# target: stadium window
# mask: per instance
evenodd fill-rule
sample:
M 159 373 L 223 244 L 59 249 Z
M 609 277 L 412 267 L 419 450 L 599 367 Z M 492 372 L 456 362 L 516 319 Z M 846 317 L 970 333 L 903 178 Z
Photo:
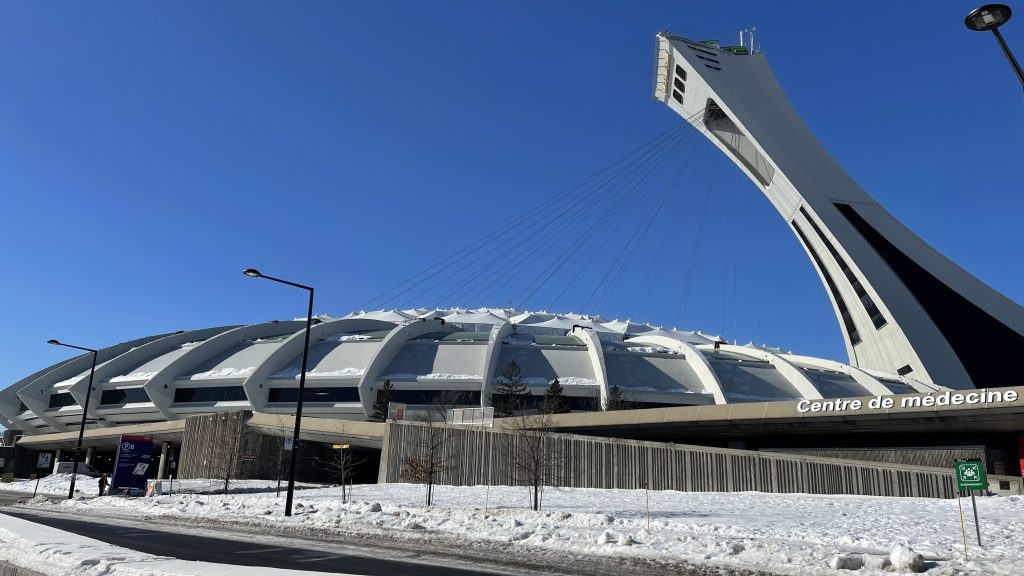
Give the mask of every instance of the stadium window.
M 77 405 L 76 401 L 70 393 L 65 392 L 61 393 L 52 394 L 49 399 L 48 408 L 51 409 L 57 409 L 68 406 Z
M 246 401 L 247 397 L 242 386 L 224 386 L 220 387 L 190 388 L 179 388 L 175 390 L 174 403 L 212 403 L 224 401 Z
M 121 389 L 107 390 L 102 392 L 100 400 L 100 405 L 118 405 L 130 403 L 139 403 L 150 402 L 150 398 L 142 387 Z
M 673 99 L 674 99 L 681 104 L 683 103 L 683 98 L 682 94 L 678 91 L 674 90 L 673 93 Z
M 674 81 L 674 85 L 681 93 L 685 93 L 685 84 L 677 77 Z
M 304 390 L 304 402 L 360 402 L 358 387 L 325 387 L 323 388 L 308 388 Z M 296 403 L 298 396 L 298 389 L 294 387 L 281 387 L 279 388 L 270 388 L 268 392 L 268 403 Z
M 675 67 L 675 73 L 678 79 L 685 81 L 687 78 L 686 72 L 678 63 Z

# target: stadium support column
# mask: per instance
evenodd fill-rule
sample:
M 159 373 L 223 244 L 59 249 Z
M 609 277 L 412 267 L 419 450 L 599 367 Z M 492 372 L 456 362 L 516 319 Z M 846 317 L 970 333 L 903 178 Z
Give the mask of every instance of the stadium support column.
M 161 480 L 166 478 L 167 463 L 170 452 L 170 442 L 161 442 L 161 450 L 158 470 L 157 473 L 157 479 Z
M 63 454 L 63 449 L 56 449 L 54 457 L 53 466 L 52 472 L 55 473 L 57 469 L 57 464 L 61 461 Z
M 89 447 L 86 449 L 85 464 L 92 466 L 94 460 L 95 454 L 95 447 Z
M 1012 382 L 996 358 L 1014 358 L 1024 346 L 1024 308 L 975 278 L 912 233 L 855 182 L 828 153 L 803 122 L 777 82 L 764 54 L 744 46 L 721 48 L 717 42 L 700 42 L 662 32 L 658 37 L 654 96 L 692 125 L 735 164 L 768 199 L 788 225 L 818 273 L 838 320 L 853 367 L 892 373 L 924 382 L 960 389 L 1006 386 Z M 966 195 L 963 202 L 985 202 L 985 195 Z M 927 207 L 927 191 L 921 191 L 920 204 Z

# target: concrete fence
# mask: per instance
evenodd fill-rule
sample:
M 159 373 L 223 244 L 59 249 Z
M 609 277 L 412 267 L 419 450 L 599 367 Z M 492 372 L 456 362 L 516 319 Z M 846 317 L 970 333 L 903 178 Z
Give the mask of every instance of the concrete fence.
M 949 498 L 957 496 L 953 470 L 807 456 L 561 434 L 453 427 L 410 423 L 393 423 L 386 428 L 379 478 L 383 483 L 403 481 L 403 468 L 433 446 L 439 457 L 436 483 L 456 485 L 527 485 L 531 476 L 521 463 L 522 453 L 542 446 L 545 484 L 554 486 L 634 489 L 647 487 L 657 490 L 839 494 Z

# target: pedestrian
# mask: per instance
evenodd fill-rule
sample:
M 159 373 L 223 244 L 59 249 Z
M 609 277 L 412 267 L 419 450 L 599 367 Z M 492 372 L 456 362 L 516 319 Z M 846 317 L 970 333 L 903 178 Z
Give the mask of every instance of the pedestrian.
M 106 474 L 102 474 L 98 481 L 99 491 L 99 496 L 104 496 L 107 486 L 109 485 Z

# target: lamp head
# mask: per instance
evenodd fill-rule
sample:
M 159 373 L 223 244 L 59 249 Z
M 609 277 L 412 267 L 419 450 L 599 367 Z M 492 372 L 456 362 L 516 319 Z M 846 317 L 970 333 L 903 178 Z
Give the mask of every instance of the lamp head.
M 54 339 L 51 339 L 47 341 L 47 344 L 54 345 L 61 345 L 61 344 L 58 340 Z
M 1011 16 L 1012 12 L 1009 6 L 1002 4 L 986 4 L 970 12 L 965 19 L 965 24 L 968 29 L 975 31 L 988 31 L 996 29 L 1009 20 Z
M 262 274 L 257 270 L 253 268 L 248 268 L 243 271 L 243 274 L 246 276 L 255 278 L 262 277 Z

